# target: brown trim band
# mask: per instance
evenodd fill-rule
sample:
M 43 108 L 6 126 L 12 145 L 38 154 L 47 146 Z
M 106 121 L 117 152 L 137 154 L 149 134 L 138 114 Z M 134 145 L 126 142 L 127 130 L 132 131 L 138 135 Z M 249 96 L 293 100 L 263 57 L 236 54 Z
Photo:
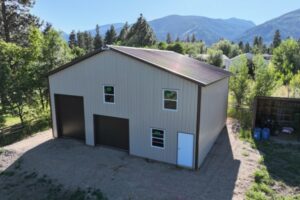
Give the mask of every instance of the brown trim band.
M 47 77 L 48 87 L 49 99 L 50 107 L 50 111 L 51 119 L 50 117 L 51 123 L 50 121 L 51 125 L 53 138 L 55 137 L 54 132 L 53 116 L 52 107 L 53 106 L 51 98 L 50 86 L 50 82 L 49 77 Z
M 201 96 L 202 92 L 201 87 L 202 86 L 198 85 L 198 89 L 197 104 L 197 108 L 196 125 L 196 139 L 195 156 L 195 170 L 199 169 L 198 168 L 198 159 L 199 143 L 200 127 L 200 122 L 201 106 Z

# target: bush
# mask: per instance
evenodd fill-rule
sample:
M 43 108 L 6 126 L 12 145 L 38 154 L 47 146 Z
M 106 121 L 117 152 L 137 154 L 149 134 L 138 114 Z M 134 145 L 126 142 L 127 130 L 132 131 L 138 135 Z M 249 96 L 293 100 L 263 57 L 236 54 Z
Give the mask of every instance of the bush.
M 257 171 L 254 174 L 255 183 L 260 184 L 272 184 L 273 182 L 269 174 L 265 168 L 262 169 Z
M 249 130 L 241 129 L 240 132 L 240 136 L 239 134 L 240 139 L 248 140 L 252 138 L 251 133 L 251 131 Z
M 246 194 L 246 199 L 249 200 L 266 200 L 267 198 L 267 197 L 263 192 L 259 191 L 257 191 L 250 189 Z
M 174 44 L 172 46 L 172 44 L 167 47 L 167 50 L 173 51 L 181 54 L 184 54 L 184 48 L 182 44 L 180 43 L 176 43 Z

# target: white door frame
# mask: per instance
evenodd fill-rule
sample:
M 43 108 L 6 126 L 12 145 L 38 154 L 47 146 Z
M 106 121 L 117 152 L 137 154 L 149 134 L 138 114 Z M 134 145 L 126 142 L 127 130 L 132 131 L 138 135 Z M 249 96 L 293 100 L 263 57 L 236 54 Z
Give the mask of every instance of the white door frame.
M 176 147 L 177 153 L 177 157 L 176 162 L 178 166 L 186 168 L 193 169 L 193 167 L 195 163 L 194 160 L 195 162 L 195 144 L 194 146 L 195 142 L 195 135 L 191 133 L 181 132 L 182 131 L 178 132 L 177 133 L 177 149 Z M 178 154 L 178 146 L 179 142 L 178 137 L 179 139 L 179 134 L 183 134 L 192 135 L 193 139 L 192 154 L 192 166 L 190 166 L 180 165 L 178 162 L 179 155 Z

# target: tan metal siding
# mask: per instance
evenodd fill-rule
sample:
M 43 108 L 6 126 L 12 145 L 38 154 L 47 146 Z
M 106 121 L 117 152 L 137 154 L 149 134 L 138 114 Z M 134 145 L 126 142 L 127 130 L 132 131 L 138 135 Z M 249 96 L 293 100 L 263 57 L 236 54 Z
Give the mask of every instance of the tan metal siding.
M 194 83 L 159 69 L 116 52 L 111 51 L 107 51 L 94 56 L 60 72 L 52 75 L 49 78 L 51 89 L 51 98 L 54 105 L 54 93 L 84 96 L 86 139 L 87 144 L 94 145 L 93 114 L 105 115 L 129 119 L 130 145 L 130 154 L 175 164 L 177 160 L 177 132 L 185 132 L 195 134 L 196 130 L 197 90 L 198 86 Z M 162 108 L 162 89 L 178 89 L 178 111 L 164 111 Z M 164 128 L 166 132 L 165 149 L 160 149 L 151 147 L 151 139 L 150 128 Z M 115 86 L 115 104 L 103 104 L 103 84 L 110 84 Z M 55 110 L 52 106 L 54 134 L 57 135 L 56 130 Z
M 228 94 L 228 85 L 229 77 L 219 81 L 208 86 L 200 88 L 202 89 L 201 98 L 201 102 L 200 125 L 199 138 L 198 159 L 198 167 L 200 166 L 213 145 L 219 134 L 224 127 L 226 123 L 227 112 Z

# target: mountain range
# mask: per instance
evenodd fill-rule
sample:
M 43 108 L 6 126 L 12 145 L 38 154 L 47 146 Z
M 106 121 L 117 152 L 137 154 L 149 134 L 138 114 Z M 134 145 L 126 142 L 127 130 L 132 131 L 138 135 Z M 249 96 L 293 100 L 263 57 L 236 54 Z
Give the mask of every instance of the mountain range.
M 283 39 L 287 37 L 292 37 L 298 39 L 300 36 L 300 9 L 293 11 L 259 25 L 255 25 L 252 21 L 235 18 L 225 19 L 216 19 L 199 16 L 188 16 L 172 15 L 149 21 L 150 26 L 152 27 L 159 41 L 165 41 L 168 32 L 174 40 L 178 37 L 183 40 L 189 35 L 195 34 L 196 38 L 205 41 L 205 43 L 209 45 L 223 38 L 236 42 L 240 41 L 252 43 L 254 37 L 259 36 L 263 37 L 265 43 L 271 43 L 276 30 L 279 29 Z M 115 24 L 108 24 L 100 26 L 100 32 L 103 36 L 111 25 L 114 25 L 117 32 L 119 32 L 124 24 L 125 23 L 113 23 Z M 93 35 L 95 35 L 95 28 L 88 31 Z M 67 40 L 68 35 L 64 33 L 64 36 Z
M 272 42 L 274 34 L 277 29 L 280 30 L 281 36 L 283 38 L 292 37 L 296 39 L 300 39 L 300 9 L 293 11 L 276 18 L 270 20 L 260 25 L 254 27 L 246 31 L 235 40 L 238 41 L 252 42 L 255 36 L 259 36 L 263 37 L 265 43 L 269 44 Z

